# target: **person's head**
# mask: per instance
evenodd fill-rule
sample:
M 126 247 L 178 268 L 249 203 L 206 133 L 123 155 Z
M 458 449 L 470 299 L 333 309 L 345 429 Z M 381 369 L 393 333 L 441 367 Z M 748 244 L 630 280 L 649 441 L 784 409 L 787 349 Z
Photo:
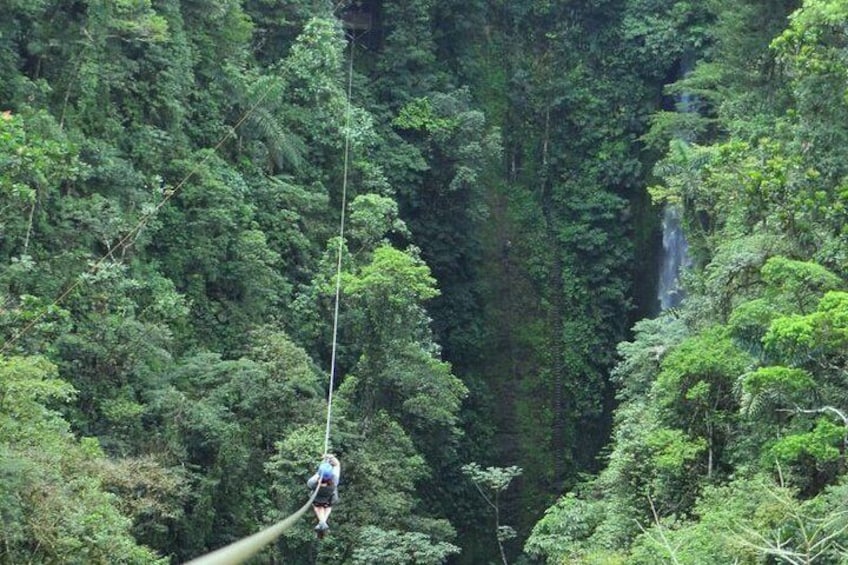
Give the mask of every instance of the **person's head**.
M 321 481 L 329 481 L 333 479 L 333 467 L 330 463 L 326 462 L 322 462 L 319 466 L 318 471 L 318 476 Z

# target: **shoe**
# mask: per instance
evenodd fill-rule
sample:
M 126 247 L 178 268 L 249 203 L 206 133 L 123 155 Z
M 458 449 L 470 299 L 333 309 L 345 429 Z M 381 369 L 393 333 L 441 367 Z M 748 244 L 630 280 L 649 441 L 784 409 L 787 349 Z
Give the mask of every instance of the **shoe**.
M 324 531 L 324 528 L 321 526 L 325 523 L 321 522 L 319 522 L 314 528 L 314 529 L 316 532 L 320 532 Z
M 320 522 L 318 525 L 319 531 L 325 532 L 330 529 L 329 528 L 328 524 L 325 522 Z

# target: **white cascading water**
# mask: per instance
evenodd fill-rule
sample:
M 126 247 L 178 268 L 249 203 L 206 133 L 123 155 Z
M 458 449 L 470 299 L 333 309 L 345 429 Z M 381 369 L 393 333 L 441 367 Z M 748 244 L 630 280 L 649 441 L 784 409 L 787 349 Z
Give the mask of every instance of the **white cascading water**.
M 671 205 L 666 205 L 662 225 L 663 230 L 662 239 L 663 247 L 658 284 L 658 297 L 661 311 L 678 306 L 684 298 L 684 291 L 681 287 L 679 278 L 682 270 L 690 266 L 690 260 L 688 254 L 688 245 L 681 225 L 679 209 Z
M 679 208 L 668 203 L 664 210 L 662 225 L 662 242 L 663 246 L 658 284 L 658 299 L 661 311 L 679 306 L 685 296 L 685 292 L 680 283 L 680 272 L 690 266 L 687 241 L 682 227 Z M 691 95 L 684 91 L 679 95 L 676 105 L 676 111 L 680 113 L 688 113 L 693 111 L 693 101 Z M 682 62 L 682 73 L 684 77 L 691 70 L 692 61 L 686 58 Z M 685 141 L 691 141 L 691 132 L 681 131 L 676 135 Z

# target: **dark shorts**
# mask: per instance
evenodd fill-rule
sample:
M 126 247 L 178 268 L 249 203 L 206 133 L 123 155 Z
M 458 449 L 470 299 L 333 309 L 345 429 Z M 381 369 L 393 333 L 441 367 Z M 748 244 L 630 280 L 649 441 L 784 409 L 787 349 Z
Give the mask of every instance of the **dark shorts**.
M 313 502 L 313 506 L 324 507 L 330 507 L 339 501 L 339 497 L 335 488 L 331 487 L 320 487 L 316 496 Z

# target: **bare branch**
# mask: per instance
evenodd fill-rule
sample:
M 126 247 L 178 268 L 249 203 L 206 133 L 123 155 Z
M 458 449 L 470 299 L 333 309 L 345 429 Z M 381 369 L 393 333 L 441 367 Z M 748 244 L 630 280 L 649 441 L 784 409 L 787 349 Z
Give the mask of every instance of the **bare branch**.
M 829 412 L 835 415 L 842 420 L 844 426 L 848 429 L 848 415 L 847 417 L 843 411 L 831 406 L 825 406 L 815 409 L 803 409 L 796 405 L 794 409 L 779 409 L 776 411 L 781 412 L 799 414 L 817 414 Z
M 661 543 L 667 550 L 673 563 L 676 565 L 680 565 L 680 563 L 676 556 L 676 550 L 670 543 L 665 535 L 663 526 L 662 526 L 655 506 L 651 496 L 649 494 L 647 497 L 650 505 L 654 521 Z M 637 519 L 636 524 L 645 535 L 652 539 L 656 540 L 652 534 L 641 525 Z
M 755 530 L 748 528 L 742 528 L 743 532 L 749 536 L 758 539 L 758 544 L 743 538 L 736 540 L 742 545 L 753 549 L 762 554 L 775 556 L 780 558 L 793 565 L 806 565 L 808 562 L 803 554 L 798 552 L 782 548 L 783 544 L 779 537 L 773 541 L 767 538 Z

